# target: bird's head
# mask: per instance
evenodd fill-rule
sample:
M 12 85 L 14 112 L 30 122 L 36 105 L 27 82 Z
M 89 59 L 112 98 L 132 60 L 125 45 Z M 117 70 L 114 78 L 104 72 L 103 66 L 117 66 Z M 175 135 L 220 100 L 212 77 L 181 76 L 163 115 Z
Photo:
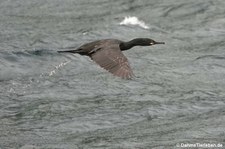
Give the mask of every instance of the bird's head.
M 139 43 L 141 44 L 139 45 L 145 46 L 149 46 L 157 44 L 165 44 L 165 42 L 159 42 L 152 40 L 154 39 L 146 38 L 140 38 Z
M 132 40 L 127 42 L 123 42 L 120 44 L 120 48 L 122 51 L 127 50 L 135 46 L 151 46 L 157 44 L 165 44 L 165 42 L 158 42 L 153 40 L 149 38 L 136 38 Z

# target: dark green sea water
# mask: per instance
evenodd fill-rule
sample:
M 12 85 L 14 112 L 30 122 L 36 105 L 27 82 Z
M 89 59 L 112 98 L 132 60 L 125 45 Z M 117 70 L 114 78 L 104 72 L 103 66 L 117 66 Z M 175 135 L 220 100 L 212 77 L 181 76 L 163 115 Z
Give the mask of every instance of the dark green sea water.
M 126 0 L 122 1 L 100 0 L 16 0 L 0 0 L 0 149 L 7 149 L 39 149 L 150 149 L 179 148 L 184 144 L 208 143 L 225 145 L 225 0 Z M 165 42 L 165 45 L 146 47 L 136 47 L 124 53 L 129 61 L 136 77 L 131 80 L 123 80 L 113 76 L 92 62 L 89 58 L 78 55 L 60 54 L 55 51 L 72 47 L 77 48 L 84 43 L 105 38 L 114 38 L 126 41 L 138 37 L 146 37 Z M 119 24 L 128 16 L 134 16 L 145 24 L 148 28 L 139 25 Z

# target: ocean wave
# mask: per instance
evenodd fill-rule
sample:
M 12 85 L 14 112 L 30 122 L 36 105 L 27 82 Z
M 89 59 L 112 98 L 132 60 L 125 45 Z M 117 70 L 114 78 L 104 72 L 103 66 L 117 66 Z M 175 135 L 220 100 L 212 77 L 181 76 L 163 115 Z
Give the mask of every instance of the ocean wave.
M 119 24 L 122 25 L 130 26 L 128 25 L 138 26 L 145 29 L 149 29 L 149 26 L 147 25 L 146 24 L 144 21 L 138 19 L 137 17 L 133 16 L 127 16 L 125 17 L 124 18 Z

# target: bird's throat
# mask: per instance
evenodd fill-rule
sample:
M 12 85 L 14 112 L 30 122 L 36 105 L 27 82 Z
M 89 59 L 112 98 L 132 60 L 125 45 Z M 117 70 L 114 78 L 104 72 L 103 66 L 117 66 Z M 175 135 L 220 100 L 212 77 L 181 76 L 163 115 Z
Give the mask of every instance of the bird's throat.
M 122 52 L 123 51 L 128 50 L 135 46 L 137 45 L 132 42 L 123 42 L 119 45 Z

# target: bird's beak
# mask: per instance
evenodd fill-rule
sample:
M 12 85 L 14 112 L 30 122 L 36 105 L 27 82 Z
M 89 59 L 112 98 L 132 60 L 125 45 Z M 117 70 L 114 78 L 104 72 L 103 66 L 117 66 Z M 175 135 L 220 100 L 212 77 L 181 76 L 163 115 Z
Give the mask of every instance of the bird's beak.
M 165 42 L 156 42 L 153 44 L 165 44 Z

